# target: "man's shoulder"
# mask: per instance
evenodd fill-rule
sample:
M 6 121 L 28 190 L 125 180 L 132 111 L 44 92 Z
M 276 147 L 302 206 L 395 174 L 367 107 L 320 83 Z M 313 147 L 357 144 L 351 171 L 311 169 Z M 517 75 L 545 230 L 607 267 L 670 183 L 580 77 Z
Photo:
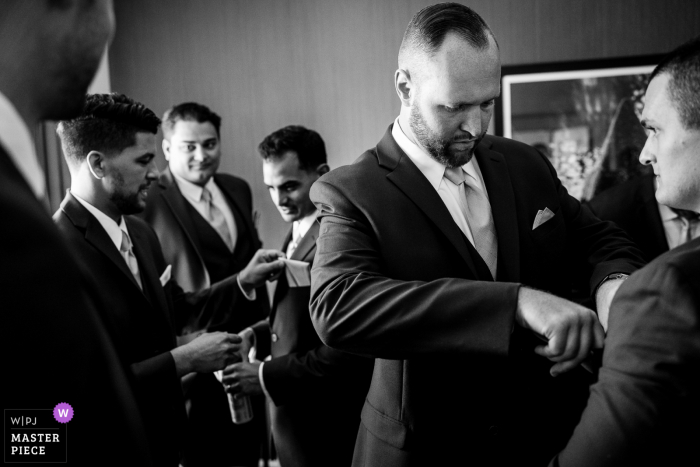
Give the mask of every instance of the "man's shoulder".
M 243 179 L 232 174 L 226 173 L 217 172 L 214 176 L 215 182 L 221 186 L 230 187 L 237 189 L 243 190 L 250 191 L 249 184 Z
M 597 194 L 588 202 L 595 212 L 599 214 L 598 210 L 609 209 L 615 209 L 615 207 L 629 212 L 629 208 L 637 197 L 643 194 L 647 185 L 653 183 L 649 175 L 644 175 L 624 182 L 618 185 L 612 187 Z

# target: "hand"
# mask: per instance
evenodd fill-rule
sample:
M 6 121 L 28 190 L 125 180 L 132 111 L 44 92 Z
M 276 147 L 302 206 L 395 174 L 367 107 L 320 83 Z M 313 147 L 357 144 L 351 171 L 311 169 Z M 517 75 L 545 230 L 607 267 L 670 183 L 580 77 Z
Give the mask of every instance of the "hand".
M 225 369 L 222 381 L 227 391 L 232 394 L 253 395 L 261 395 L 263 392 L 259 377 L 259 370 L 261 362 L 257 361 L 255 362 L 243 362 L 232 364 Z
M 204 333 L 185 345 L 171 350 L 176 366 L 177 372 L 180 377 L 191 372 L 208 373 L 223 369 L 229 364 L 238 360 L 238 351 L 240 347 L 241 339 L 238 335 L 221 332 L 214 332 L 212 333 Z
M 616 279 L 612 280 L 608 280 L 599 286 L 596 295 L 596 307 L 598 318 L 606 333 L 608 327 L 609 309 L 613 299 L 617 291 L 624 281 L 626 279 Z
M 242 340 L 239 350 L 240 357 L 242 362 L 248 362 L 254 359 L 250 357 L 251 350 L 254 350 L 255 340 L 255 334 L 251 327 L 245 329 L 238 334 Z
M 603 348 L 605 334 L 594 312 L 580 305 L 550 294 L 525 287 L 520 287 L 516 317 L 516 322 L 520 325 L 537 333 L 546 338 L 549 343 L 545 346 L 539 346 L 534 350 L 538 354 L 557 363 L 551 367 L 550 373 L 554 376 L 572 369 L 581 363 L 588 355 L 592 348 Z
M 279 259 L 285 257 L 283 252 L 276 250 L 268 250 L 260 249 L 255 254 L 248 264 L 239 274 L 239 279 L 241 286 L 247 294 L 251 293 L 253 289 L 263 285 L 268 280 L 272 281 L 276 279 L 284 268 L 284 263 Z

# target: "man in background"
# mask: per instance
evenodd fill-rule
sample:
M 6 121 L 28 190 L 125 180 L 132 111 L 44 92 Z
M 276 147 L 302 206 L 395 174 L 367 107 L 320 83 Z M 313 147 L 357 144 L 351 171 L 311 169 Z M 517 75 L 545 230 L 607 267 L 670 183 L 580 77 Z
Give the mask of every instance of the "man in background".
M 374 360 L 329 348 L 321 342 L 313 327 L 309 312 L 310 290 L 310 267 L 314 259 L 319 228 L 316 208 L 309 198 L 310 186 L 321 176 L 329 171 L 324 142 L 318 133 L 300 126 L 287 126 L 267 136 L 257 148 L 263 160 L 263 178 L 273 201 L 284 221 L 292 224 L 281 249 L 293 263 L 278 279 L 270 317 L 243 331 L 243 353 L 247 347 L 254 348 L 257 360 L 232 364 L 224 373 L 224 382 L 233 394 L 256 395 L 264 393 L 269 401 L 273 440 L 282 467 L 322 467 L 332 465 L 345 466 L 351 464 L 361 411 L 371 378 Z M 268 356 L 270 361 L 260 362 Z
M 321 212 L 321 224 L 312 276 L 311 316 L 322 341 L 333 348 L 376 357 L 372 383 L 364 407 L 353 463 L 359 466 L 455 465 L 545 465 L 567 438 L 587 397 L 588 382 L 578 364 L 603 343 L 604 333 L 593 312 L 563 298 L 570 294 L 568 267 L 584 269 L 599 310 L 606 310 L 622 278 L 642 265 L 641 254 L 620 229 L 593 216 L 565 191 L 548 159 L 531 146 L 486 134 L 500 86 L 500 52 L 493 33 L 479 15 L 460 3 L 442 3 L 424 8 L 412 18 L 402 41 L 394 84 L 402 110 L 377 146 L 363 154 L 354 164 L 336 169 L 321 177 L 311 189 L 311 198 Z
M 197 103 L 182 103 L 166 111 L 163 118 L 163 149 L 168 165 L 150 191 L 148 205 L 142 216 L 154 229 L 161 243 L 166 261 L 171 264 L 174 277 L 186 291 L 198 291 L 243 269 L 261 245 L 253 220 L 251 191 L 247 183 L 238 177 L 217 173 L 221 158 L 220 134 L 221 118 L 207 107 Z M 212 375 L 200 375 L 193 381 L 186 394 L 188 402 L 189 435 L 185 449 L 185 461 L 191 466 L 247 465 L 256 467 L 265 436 L 264 397 L 254 398 L 254 411 L 258 414 L 250 424 L 234 425 L 231 420 L 226 393 L 220 382 Z M 263 286 L 254 291 L 249 302 L 242 304 L 224 321 L 212 321 L 206 326 L 210 330 L 220 330 L 236 333 L 264 318 L 270 313 L 267 289 Z
M 3 339 L 3 409 L 52 409 L 62 401 L 70 404 L 75 414 L 66 426 L 71 439 L 67 447 L 68 465 L 152 465 L 140 414 L 125 367 L 119 358 L 105 326 L 101 310 L 95 307 L 87 293 L 94 290 L 96 284 L 87 282 L 53 223 L 45 206 L 45 179 L 38 162 L 31 133 L 42 120 L 72 118 L 81 111 L 87 89 L 97 69 L 103 52 L 114 31 L 112 1 L 3 0 L 0 4 L 0 217 L 3 221 L 0 231 L 0 286 Z M 6 455 L 5 462 L 25 460 L 17 458 Z
M 700 431 L 696 422 L 700 416 L 700 289 L 700 239 L 696 238 L 667 252 L 630 277 L 619 290 L 610 310 L 609 327 L 598 382 L 592 387 L 588 403 L 569 443 L 551 464 L 562 466 L 620 466 L 697 465 L 700 461 L 696 446 Z M 695 38 L 667 55 L 651 74 L 641 122 L 649 135 L 639 158 L 642 163 L 653 166 L 656 182 L 656 199 L 661 205 L 700 213 L 700 57 L 700 38 Z

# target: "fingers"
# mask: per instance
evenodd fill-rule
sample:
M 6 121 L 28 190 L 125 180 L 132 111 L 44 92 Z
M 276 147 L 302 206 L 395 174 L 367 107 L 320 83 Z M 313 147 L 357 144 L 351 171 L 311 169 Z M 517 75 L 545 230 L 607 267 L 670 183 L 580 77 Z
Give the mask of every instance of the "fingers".
M 267 263 L 272 262 L 285 257 L 284 253 L 278 250 L 266 249 L 261 249 L 256 252 L 255 257 L 261 262 Z

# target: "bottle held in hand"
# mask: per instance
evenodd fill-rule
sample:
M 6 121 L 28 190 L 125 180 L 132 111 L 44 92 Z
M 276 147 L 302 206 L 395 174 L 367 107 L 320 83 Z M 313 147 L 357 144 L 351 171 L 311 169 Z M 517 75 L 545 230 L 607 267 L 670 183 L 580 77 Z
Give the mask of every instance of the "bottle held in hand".
M 253 411 L 251 401 L 249 396 L 239 396 L 229 393 L 227 393 L 232 420 L 234 424 L 242 424 L 251 421 L 253 417 Z

